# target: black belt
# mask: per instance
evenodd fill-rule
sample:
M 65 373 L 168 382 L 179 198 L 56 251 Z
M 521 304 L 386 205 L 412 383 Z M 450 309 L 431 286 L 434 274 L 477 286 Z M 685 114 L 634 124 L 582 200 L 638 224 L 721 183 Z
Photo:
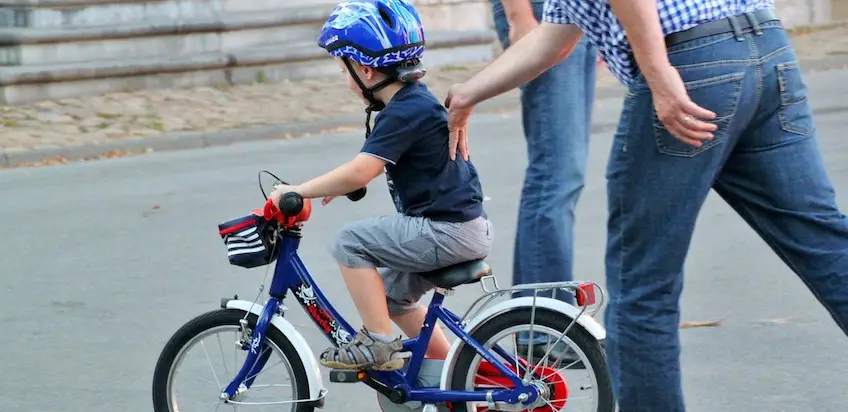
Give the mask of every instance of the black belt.
M 670 47 L 687 41 L 718 34 L 731 33 L 735 32 L 738 34 L 745 30 L 766 22 L 779 20 L 773 10 L 769 9 L 764 9 L 746 14 L 741 14 L 726 18 L 705 23 L 680 32 L 670 34 L 665 37 L 666 46 Z M 734 19 L 736 28 L 734 30 Z

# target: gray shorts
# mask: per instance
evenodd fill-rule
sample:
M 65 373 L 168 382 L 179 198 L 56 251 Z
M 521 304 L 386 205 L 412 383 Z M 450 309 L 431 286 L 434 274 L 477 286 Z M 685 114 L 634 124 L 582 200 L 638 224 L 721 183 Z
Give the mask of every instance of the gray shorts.
M 435 287 L 429 281 L 411 273 L 432 271 L 447 266 L 471 260 L 485 258 L 490 252 L 493 236 L 493 225 L 484 217 L 461 223 L 434 221 L 421 217 L 413 217 L 397 214 L 358 221 L 347 225 L 338 233 L 331 248 L 332 255 L 339 264 L 355 268 L 377 268 L 384 280 L 390 316 L 399 316 L 415 310 L 421 297 Z

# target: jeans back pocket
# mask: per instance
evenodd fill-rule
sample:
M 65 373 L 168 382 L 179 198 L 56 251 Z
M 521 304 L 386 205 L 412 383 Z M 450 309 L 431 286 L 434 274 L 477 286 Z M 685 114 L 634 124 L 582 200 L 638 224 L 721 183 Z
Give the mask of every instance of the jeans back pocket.
M 737 110 L 740 99 L 745 72 L 738 72 L 697 80 L 685 83 L 686 90 L 691 100 L 696 104 L 715 113 L 717 117 L 706 121 L 717 125 L 717 129 L 713 134 L 715 138 L 703 142 L 700 148 L 680 141 L 671 134 L 659 119 L 654 109 L 653 118 L 654 134 L 658 150 L 662 153 L 668 155 L 687 157 L 693 157 L 727 140 L 729 125 Z
M 783 131 L 804 136 L 809 135 L 813 128 L 812 114 L 808 104 L 807 89 L 797 60 L 776 65 L 779 92 L 780 96 L 780 106 L 777 114 Z

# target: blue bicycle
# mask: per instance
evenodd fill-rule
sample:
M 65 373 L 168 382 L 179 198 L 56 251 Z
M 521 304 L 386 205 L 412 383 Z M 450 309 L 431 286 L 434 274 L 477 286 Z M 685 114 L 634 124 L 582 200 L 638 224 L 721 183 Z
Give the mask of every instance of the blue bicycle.
M 396 371 L 329 371 L 331 383 L 363 383 L 375 390 L 383 411 L 571 411 L 614 412 L 615 404 L 601 344 L 606 332 L 592 317 L 603 303 L 603 290 L 592 282 L 564 282 L 524 285 L 501 290 L 486 263 L 480 259 L 421 274 L 436 286 L 420 336 L 404 341 L 404 349 L 412 354 L 404 368 Z M 152 391 L 155 412 L 229 409 L 240 410 L 288 407 L 291 412 L 310 412 L 323 407 L 327 394 L 316 357 L 302 334 L 284 316 L 287 309 L 283 303 L 289 291 L 327 338 L 336 346 L 348 342 L 355 332 L 326 299 L 298 255 L 303 225 L 311 215 L 311 201 L 288 192 L 276 206 L 267 198 L 263 209 L 255 209 L 253 214 L 219 224 L 219 231 L 227 247 L 230 264 L 247 268 L 267 266 L 276 261 L 266 303 L 257 303 L 265 284 L 254 301 L 241 300 L 237 297 L 221 299 L 221 308 L 196 317 L 177 330 L 163 348 L 154 372 Z M 455 287 L 480 282 L 484 291 L 460 317 L 441 305 L 446 296 L 452 295 Z M 457 337 L 446 359 L 425 359 L 425 351 L 438 320 Z M 181 396 L 184 389 L 198 389 L 202 397 L 193 405 Z M 558 291 L 574 294 L 577 307 L 553 298 Z M 355 202 L 365 196 L 365 187 L 347 196 Z M 588 378 L 574 378 L 571 373 L 586 373 Z M 519 291 L 533 296 L 513 297 Z M 590 391 L 596 394 L 592 399 L 583 394 Z M 197 360 L 200 366 L 191 366 L 191 360 Z M 540 295 L 549 290 L 552 297 Z M 525 336 L 523 345 L 517 336 Z M 277 370 L 286 377 L 277 378 Z

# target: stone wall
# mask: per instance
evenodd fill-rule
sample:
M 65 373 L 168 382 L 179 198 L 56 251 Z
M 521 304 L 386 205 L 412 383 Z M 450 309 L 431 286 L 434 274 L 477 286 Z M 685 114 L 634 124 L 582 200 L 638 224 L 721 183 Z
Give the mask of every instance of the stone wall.
M 478 30 L 492 27 L 490 4 L 488 0 L 412 0 L 419 9 L 426 27 L 441 30 Z M 778 13 L 787 27 L 811 26 L 822 25 L 831 23 L 836 19 L 847 19 L 848 15 L 833 15 L 833 10 L 848 9 L 848 0 L 775 0 L 775 5 Z M 305 0 L 309 1 L 327 1 L 325 0 Z
M 489 0 L 411 0 L 417 6 L 427 30 L 480 30 L 492 27 L 491 11 Z M 833 19 L 833 8 L 847 8 L 843 3 L 848 3 L 848 0 L 775 0 L 776 9 L 787 27 L 812 26 L 827 24 L 831 23 Z M 317 4 L 336 3 L 336 0 L 294 0 L 298 4 Z M 840 19 L 848 18 L 848 16 L 836 16 Z
M 775 7 L 779 15 L 785 26 L 789 28 L 803 26 L 814 26 L 828 24 L 832 22 L 832 2 L 837 2 L 842 0 L 775 0 Z
M 412 0 L 421 15 L 424 26 L 428 30 L 478 30 L 492 28 L 491 6 L 489 0 Z
M 411 0 L 421 14 L 424 25 L 429 30 L 478 30 L 491 27 L 491 12 L 489 0 Z M 342 0 L 293 0 L 292 4 L 303 5 L 309 5 L 333 3 L 337 3 Z

